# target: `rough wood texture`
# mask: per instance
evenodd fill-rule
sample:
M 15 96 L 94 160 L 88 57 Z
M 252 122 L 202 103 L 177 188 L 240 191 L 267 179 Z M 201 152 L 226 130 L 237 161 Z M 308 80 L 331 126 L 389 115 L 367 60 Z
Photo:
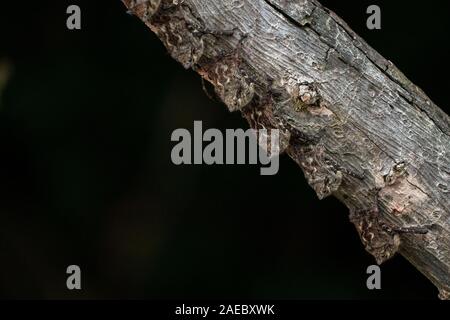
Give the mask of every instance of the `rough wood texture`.
M 231 111 L 240 110 L 254 128 L 280 128 L 287 153 L 298 163 L 320 199 L 333 194 L 349 207 L 351 220 L 354 224 L 366 249 L 381 263 L 399 251 L 437 286 L 443 299 L 448 298 L 450 288 L 450 119 L 421 90 L 407 79 L 391 62 L 386 60 L 368 45 L 337 16 L 314 0 L 124 0 L 125 5 L 151 28 L 163 42 L 172 56 L 186 68 L 192 68 L 213 85 L 217 93 Z

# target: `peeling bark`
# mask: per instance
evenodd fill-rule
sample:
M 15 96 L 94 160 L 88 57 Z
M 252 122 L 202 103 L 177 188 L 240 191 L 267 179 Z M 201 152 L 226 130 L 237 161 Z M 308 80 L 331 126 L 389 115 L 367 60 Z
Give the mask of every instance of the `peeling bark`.
M 380 263 L 390 258 L 398 251 L 437 286 L 443 299 L 447 298 L 450 289 L 450 118 L 416 86 L 407 79 L 390 61 L 386 60 L 357 35 L 334 13 L 313 0 L 123 0 L 128 9 L 140 18 L 162 41 L 173 58 L 177 60 L 186 68 L 192 68 L 213 85 L 217 94 L 231 111 L 240 111 L 253 128 L 276 128 L 280 130 L 287 154 L 301 167 L 309 184 L 313 187 L 320 199 L 333 195 L 342 201 L 350 210 L 350 219 L 354 224 L 366 249 Z

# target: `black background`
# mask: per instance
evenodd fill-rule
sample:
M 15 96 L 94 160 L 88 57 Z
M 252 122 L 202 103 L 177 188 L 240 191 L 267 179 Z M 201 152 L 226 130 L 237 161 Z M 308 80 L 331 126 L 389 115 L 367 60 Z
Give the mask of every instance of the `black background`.
M 185 70 L 169 57 L 159 40 L 137 18 L 127 15 L 121 1 L 2 1 L 0 8 L 0 58 L 12 64 L 11 77 L 0 99 L 0 296 L 5 298 L 219 298 L 320 299 L 404 299 L 409 298 L 436 299 L 437 292 L 430 282 L 399 255 L 382 266 L 382 291 L 369 291 L 366 287 L 366 268 L 375 261 L 365 252 L 353 227 L 348 221 L 346 208 L 332 197 L 320 202 L 307 184 L 300 169 L 286 155 L 281 158 L 279 175 L 259 176 L 259 166 L 174 166 L 170 159 L 172 130 L 182 127 L 191 130 L 194 120 L 202 120 L 205 128 L 244 128 L 249 127 L 238 113 L 232 114 L 221 104 L 208 99 L 202 90 L 200 79 L 194 72 Z M 448 105 L 449 5 L 447 1 L 428 1 L 426 7 L 413 1 L 328 1 L 321 2 L 339 14 L 358 33 L 383 55 L 394 63 L 448 113 Z M 66 266 L 77 263 L 82 269 L 82 291 L 66 290 Z M 66 28 L 66 9 L 69 4 L 78 4 L 82 11 L 82 30 L 73 32 Z M 376 3 L 382 7 L 382 30 L 371 31 L 366 28 L 366 7 Z

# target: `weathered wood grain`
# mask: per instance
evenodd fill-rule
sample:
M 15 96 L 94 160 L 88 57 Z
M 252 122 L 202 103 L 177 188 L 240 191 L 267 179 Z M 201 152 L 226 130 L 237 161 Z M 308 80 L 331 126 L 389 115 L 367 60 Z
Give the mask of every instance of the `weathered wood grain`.
M 407 79 L 391 62 L 386 60 L 357 35 L 334 13 L 313 0 L 124 0 L 125 5 L 140 18 L 158 35 L 172 56 L 186 68 L 192 68 L 214 85 L 216 92 L 231 111 L 240 110 L 254 128 L 280 128 L 290 157 L 298 163 L 320 199 L 333 194 L 350 208 L 350 220 L 355 224 L 365 248 L 381 263 L 399 251 L 438 287 L 441 298 L 449 298 L 450 284 L 450 119 L 421 90 Z

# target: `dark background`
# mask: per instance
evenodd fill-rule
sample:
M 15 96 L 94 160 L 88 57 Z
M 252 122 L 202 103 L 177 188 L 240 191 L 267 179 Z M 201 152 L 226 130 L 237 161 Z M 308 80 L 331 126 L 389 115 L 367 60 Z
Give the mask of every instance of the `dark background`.
M 202 120 L 205 128 L 248 128 L 239 113 L 231 114 L 221 104 L 208 99 L 202 90 L 200 78 L 191 71 L 186 71 L 169 57 L 159 40 L 137 18 L 127 15 L 120 1 L 54 1 L 2 1 L 0 8 L 0 60 L 11 62 L 11 76 L 0 98 L 0 294 L 3 298 L 203 298 L 369 299 L 408 298 L 436 299 L 437 292 L 430 282 L 399 255 L 382 266 L 382 291 L 369 291 L 366 287 L 366 268 L 375 261 L 365 252 L 353 227 L 348 221 L 346 208 L 332 197 L 320 202 L 307 184 L 300 169 L 286 155 L 281 158 L 279 175 L 259 176 L 259 166 L 174 166 L 170 159 L 172 130 L 182 127 L 192 130 L 194 120 Z M 392 61 L 442 108 L 449 107 L 448 81 L 445 75 L 449 73 L 449 5 L 447 1 L 428 1 L 426 7 L 410 1 L 328 1 L 321 2 L 341 16 L 378 51 Z M 66 266 L 77 263 L 82 269 L 82 291 L 66 290 Z M 366 7 L 376 3 L 382 7 L 382 31 L 366 30 Z M 69 4 L 78 4 L 82 11 L 82 28 L 79 32 L 66 29 L 66 9 Z

